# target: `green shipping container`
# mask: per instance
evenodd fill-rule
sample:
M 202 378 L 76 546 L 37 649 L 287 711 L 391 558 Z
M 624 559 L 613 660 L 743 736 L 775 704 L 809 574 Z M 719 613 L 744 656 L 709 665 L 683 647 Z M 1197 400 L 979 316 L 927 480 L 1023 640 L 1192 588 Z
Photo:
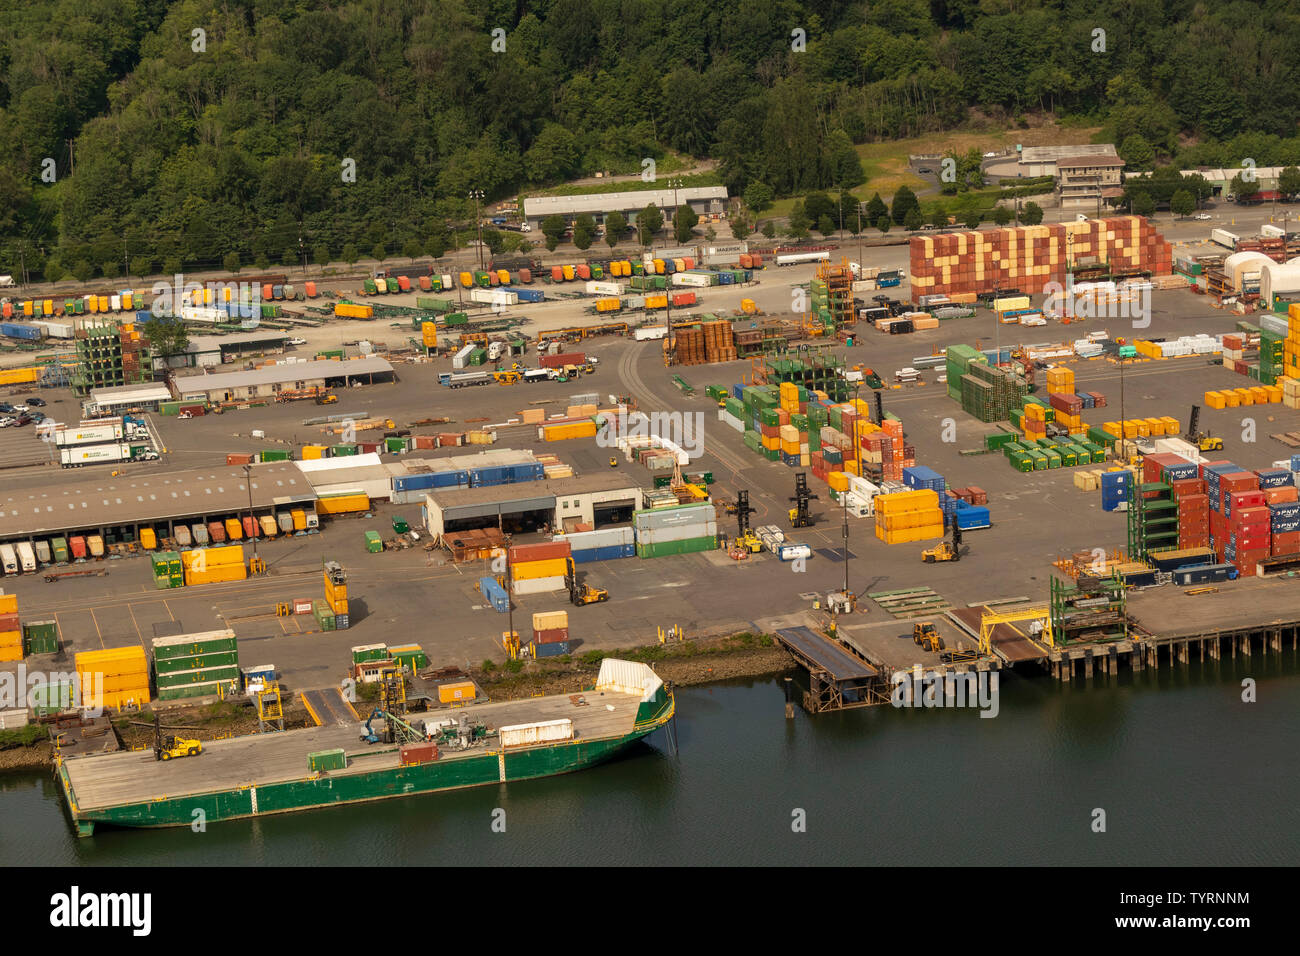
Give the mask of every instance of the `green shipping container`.
M 392 650 L 391 653 L 394 660 L 408 667 L 413 671 L 418 671 L 428 667 L 428 658 L 425 652 L 419 648 L 409 650 Z
M 486 360 L 487 353 L 485 349 L 478 348 L 472 351 L 469 356 L 468 364 L 474 366 L 483 365 Z
M 396 454 L 403 453 L 409 450 L 409 438 L 387 438 L 385 441 L 386 452 Z
M 67 564 L 69 560 L 69 552 L 66 538 L 59 537 L 52 540 L 53 557 L 56 562 L 60 564 Z
M 383 551 L 383 543 L 379 532 L 371 530 L 365 532 L 365 544 L 367 553 L 379 553 Z
M 716 536 L 710 536 L 655 543 L 637 543 L 637 556 L 643 559 L 715 550 L 717 546 Z
M 317 772 L 346 769 L 347 761 L 344 749 L 339 749 L 310 753 L 308 757 L 309 771 Z
M 229 693 L 231 680 L 219 680 L 158 688 L 158 700 L 173 700 L 212 696 L 217 696 L 222 693 Z
M 361 663 L 369 661 L 386 659 L 390 656 L 386 645 L 379 645 L 373 646 L 359 645 L 353 647 L 351 651 L 353 663 Z
M 363 286 L 366 294 L 372 295 L 377 294 L 378 290 L 375 280 L 371 279 L 365 279 Z
M 238 651 L 220 651 L 211 653 L 199 654 L 185 657 L 165 658 L 155 658 L 155 670 L 159 677 L 163 675 L 191 670 L 201 670 L 207 668 L 237 666 L 239 661 Z
M 169 402 L 163 402 L 159 404 L 159 411 L 162 416 L 175 416 L 179 414 L 180 401 L 171 401 Z
M 233 635 L 222 635 L 198 641 L 186 640 L 171 637 L 155 638 L 153 645 L 153 654 L 155 661 L 162 659 L 189 658 L 193 656 L 237 651 L 237 638 Z
M 33 709 L 38 717 L 46 716 L 73 707 L 73 686 L 71 682 L 61 682 L 59 683 L 38 685 L 32 688 L 30 699 Z
M 290 461 L 290 452 L 287 450 L 262 450 L 259 455 L 260 462 Z
M 447 326 L 454 326 L 467 325 L 469 318 L 467 313 L 459 312 L 461 313 L 453 313 L 446 316 L 444 321 Z
M 339 444 L 332 447 L 331 452 L 333 457 L 350 456 L 355 456 L 358 452 L 356 444 Z
M 26 652 L 31 654 L 57 653 L 59 648 L 58 625 L 54 620 L 25 622 L 22 626 Z
M 238 681 L 240 673 L 238 666 L 230 665 L 162 673 L 156 674 L 156 685 L 159 690 L 204 683 Z
M 393 294 L 400 292 L 400 284 L 397 278 L 393 277 L 389 277 L 386 281 L 386 289 L 388 293 Z

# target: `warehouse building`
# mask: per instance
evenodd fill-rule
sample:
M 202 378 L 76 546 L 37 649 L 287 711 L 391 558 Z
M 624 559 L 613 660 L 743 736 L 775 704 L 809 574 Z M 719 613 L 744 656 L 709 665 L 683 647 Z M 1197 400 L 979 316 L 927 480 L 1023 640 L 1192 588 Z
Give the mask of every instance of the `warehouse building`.
M 183 401 L 206 401 L 216 403 L 257 399 L 272 399 L 282 390 L 299 390 L 315 387 L 328 388 L 393 380 L 393 366 L 383 358 L 373 355 L 339 362 L 332 360 L 288 361 L 250 370 L 178 377 L 173 382 L 175 397 Z
M 1120 199 L 1123 194 L 1121 173 L 1125 162 L 1116 156 L 1098 155 L 1061 157 L 1056 163 L 1057 171 L 1056 196 L 1062 209 L 1099 208 L 1100 203 Z
M 78 472 L 68 483 L 15 490 L 0 494 L 0 541 L 13 542 L 93 534 L 103 535 L 106 546 L 139 541 L 140 530 L 151 527 L 160 538 L 172 538 L 177 525 L 238 518 L 249 514 L 250 486 L 242 467 L 225 466 L 142 476 L 126 476 L 114 479 Z M 254 516 L 299 509 L 314 517 L 316 496 L 307 478 L 291 463 L 271 463 L 251 465 L 251 497 Z
M 1084 159 L 1117 159 L 1118 155 L 1115 144 L 1087 144 L 1066 146 L 1020 147 L 1016 154 L 991 160 L 983 167 L 987 178 L 1031 178 L 1060 175 L 1059 163 L 1063 159 L 1077 162 Z
M 207 367 L 220 365 L 247 357 L 283 353 L 289 337 L 286 333 L 269 330 L 225 335 L 191 336 L 186 350 L 165 360 L 159 357 L 154 357 L 154 369 L 159 370 L 166 368 Z
M 1237 176 L 1242 174 L 1245 167 L 1238 166 L 1225 168 L 1200 168 L 1179 170 L 1184 177 L 1199 175 L 1203 177 L 1211 189 L 1211 195 L 1216 197 L 1230 194 L 1232 180 Z M 1281 172 L 1286 167 L 1278 166 L 1255 167 L 1254 172 L 1260 190 L 1251 198 L 1255 201 L 1271 201 L 1280 197 L 1276 193 Z M 1149 171 L 1129 173 L 1128 178 L 1142 178 L 1152 175 Z
M 459 531 L 493 526 L 511 534 L 545 529 L 574 531 L 579 524 L 597 528 L 630 522 L 633 511 L 641 507 L 641 489 L 619 474 L 598 472 L 590 475 L 485 487 L 434 489 L 426 495 L 424 509 L 425 527 L 435 537 Z
M 630 226 L 635 225 L 636 215 L 651 203 L 663 210 L 670 210 L 685 203 L 704 218 L 721 216 L 725 212 L 728 199 L 727 189 L 722 186 L 669 188 L 611 193 L 569 196 L 547 196 L 526 198 L 523 202 L 525 220 L 533 230 L 540 231 L 542 221 L 550 215 L 559 215 L 571 224 L 578 216 L 590 213 L 598 224 L 604 224 L 608 215 L 616 211 L 624 214 Z
M 300 461 L 295 464 L 304 475 L 318 497 L 363 493 L 373 500 L 387 500 L 391 498 L 394 478 L 406 475 L 406 463 L 383 463 L 377 453 Z

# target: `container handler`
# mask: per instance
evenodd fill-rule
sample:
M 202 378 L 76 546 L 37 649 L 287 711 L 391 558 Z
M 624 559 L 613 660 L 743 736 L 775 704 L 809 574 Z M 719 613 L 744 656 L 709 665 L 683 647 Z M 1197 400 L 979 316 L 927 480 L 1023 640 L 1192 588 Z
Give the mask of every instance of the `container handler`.
M 592 587 L 578 582 L 576 574 L 575 563 L 571 557 L 566 559 L 566 565 L 565 584 L 568 589 L 571 602 L 574 606 L 582 606 L 605 601 L 609 599 L 609 592 L 605 589 Z

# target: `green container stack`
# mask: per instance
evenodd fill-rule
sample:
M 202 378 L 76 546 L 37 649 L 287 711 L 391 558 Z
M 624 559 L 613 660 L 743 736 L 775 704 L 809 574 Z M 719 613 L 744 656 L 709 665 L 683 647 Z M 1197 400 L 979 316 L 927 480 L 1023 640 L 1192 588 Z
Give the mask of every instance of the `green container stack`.
M 1284 369 L 1284 348 L 1285 336 L 1266 329 L 1260 332 L 1259 368 L 1260 372 L 1259 381 L 1266 385 L 1275 385 Z
M 381 553 L 383 550 L 383 544 L 381 536 L 379 532 L 372 530 L 365 531 L 365 545 L 367 553 Z
M 269 462 L 286 461 L 290 460 L 290 452 L 287 450 L 262 450 L 259 454 L 259 462 Z
M 1028 394 L 1028 384 L 1025 379 L 1011 370 L 999 368 L 972 361 L 968 366 L 968 372 L 960 376 L 959 383 L 963 410 L 982 421 L 988 422 L 1010 420 L 1012 411 L 1021 408 Z
M 359 645 L 351 648 L 352 660 L 354 664 L 386 659 L 390 656 L 386 645 L 382 644 L 375 645 Z
M 70 681 L 50 684 L 44 684 L 33 687 L 30 696 L 33 711 L 38 718 L 48 716 L 73 707 L 74 703 L 73 685 Z
M 158 638 L 153 639 L 153 665 L 155 682 L 160 700 L 173 700 L 216 695 L 220 690 L 239 685 L 240 676 L 237 640 L 232 631 L 222 631 Z
M 400 284 L 398 279 L 394 277 L 390 277 L 386 279 L 386 291 L 391 294 L 395 294 L 400 292 Z
M 375 280 L 371 279 L 365 279 L 363 285 L 363 287 L 366 294 L 373 295 L 377 294 L 378 290 Z
M 331 453 L 333 457 L 350 456 L 354 456 L 358 454 L 358 449 L 356 444 L 341 444 L 332 446 Z
M 472 366 L 479 366 L 485 364 L 487 354 L 486 350 L 481 348 L 476 348 L 469 354 L 468 364 Z
M 346 769 L 347 761 L 345 751 L 340 748 L 332 750 L 310 753 L 308 755 L 308 767 L 311 772 L 319 772 Z
M 987 364 L 987 357 L 971 346 L 961 344 L 948 347 L 946 353 L 946 386 L 949 397 L 958 402 L 962 401 L 961 383 L 962 377 L 968 373 L 972 364 L 977 363 Z
M 321 631 L 332 631 L 336 629 L 336 620 L 334 612 L 326 601 L 322 599 L 313 602 L 313 615 Z
M 655 543 L 637 543 L 637 556 L 644 559 L 715 550 L 717 546 L 716 536 L 710 535 L 695 538 L 691 538 Z
M 177 551 L 160 552 L 151 553 L 151 560 L 156 589 L 166 589 L 184 587 L 183 567 L 180 555 Z
M 57 622 L 53 620 L 24 622 L 22 626 L 23 638 L 26 654 L 53 654 L 58 652 L 59 646 L 59 631 Z
M 457 313 L 451 313 L 445 316 L 444 323 L 448 326 L 458 326 L 467 325 L 469 320 L 468 313 L 459 312 Z

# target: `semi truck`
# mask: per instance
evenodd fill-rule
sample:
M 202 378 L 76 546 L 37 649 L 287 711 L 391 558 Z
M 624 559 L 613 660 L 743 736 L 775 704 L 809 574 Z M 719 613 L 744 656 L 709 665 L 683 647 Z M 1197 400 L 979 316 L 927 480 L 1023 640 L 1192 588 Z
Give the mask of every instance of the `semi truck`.
M 823 261 L 830 261 L 830 251 L 822 251 L 820 252 L 814 252 L 780 255 L 776 256 L 776 262 L 777 266 L 782 266 L 802 264 Z
M 78 467 L 90 464 L 159 460 L 158 453 L 146 445 L 135 445 L 128 443 L 114 443 L 110 444 L 84 445 L 60 448 L 60 462 L 63 467 Z
M 478 385 L 485 385 L 494 381 L 493 377 L 487 372 L 483 371 L 475 372 L 444 372 L 439 375 L 439 384 L 454 388 Z

